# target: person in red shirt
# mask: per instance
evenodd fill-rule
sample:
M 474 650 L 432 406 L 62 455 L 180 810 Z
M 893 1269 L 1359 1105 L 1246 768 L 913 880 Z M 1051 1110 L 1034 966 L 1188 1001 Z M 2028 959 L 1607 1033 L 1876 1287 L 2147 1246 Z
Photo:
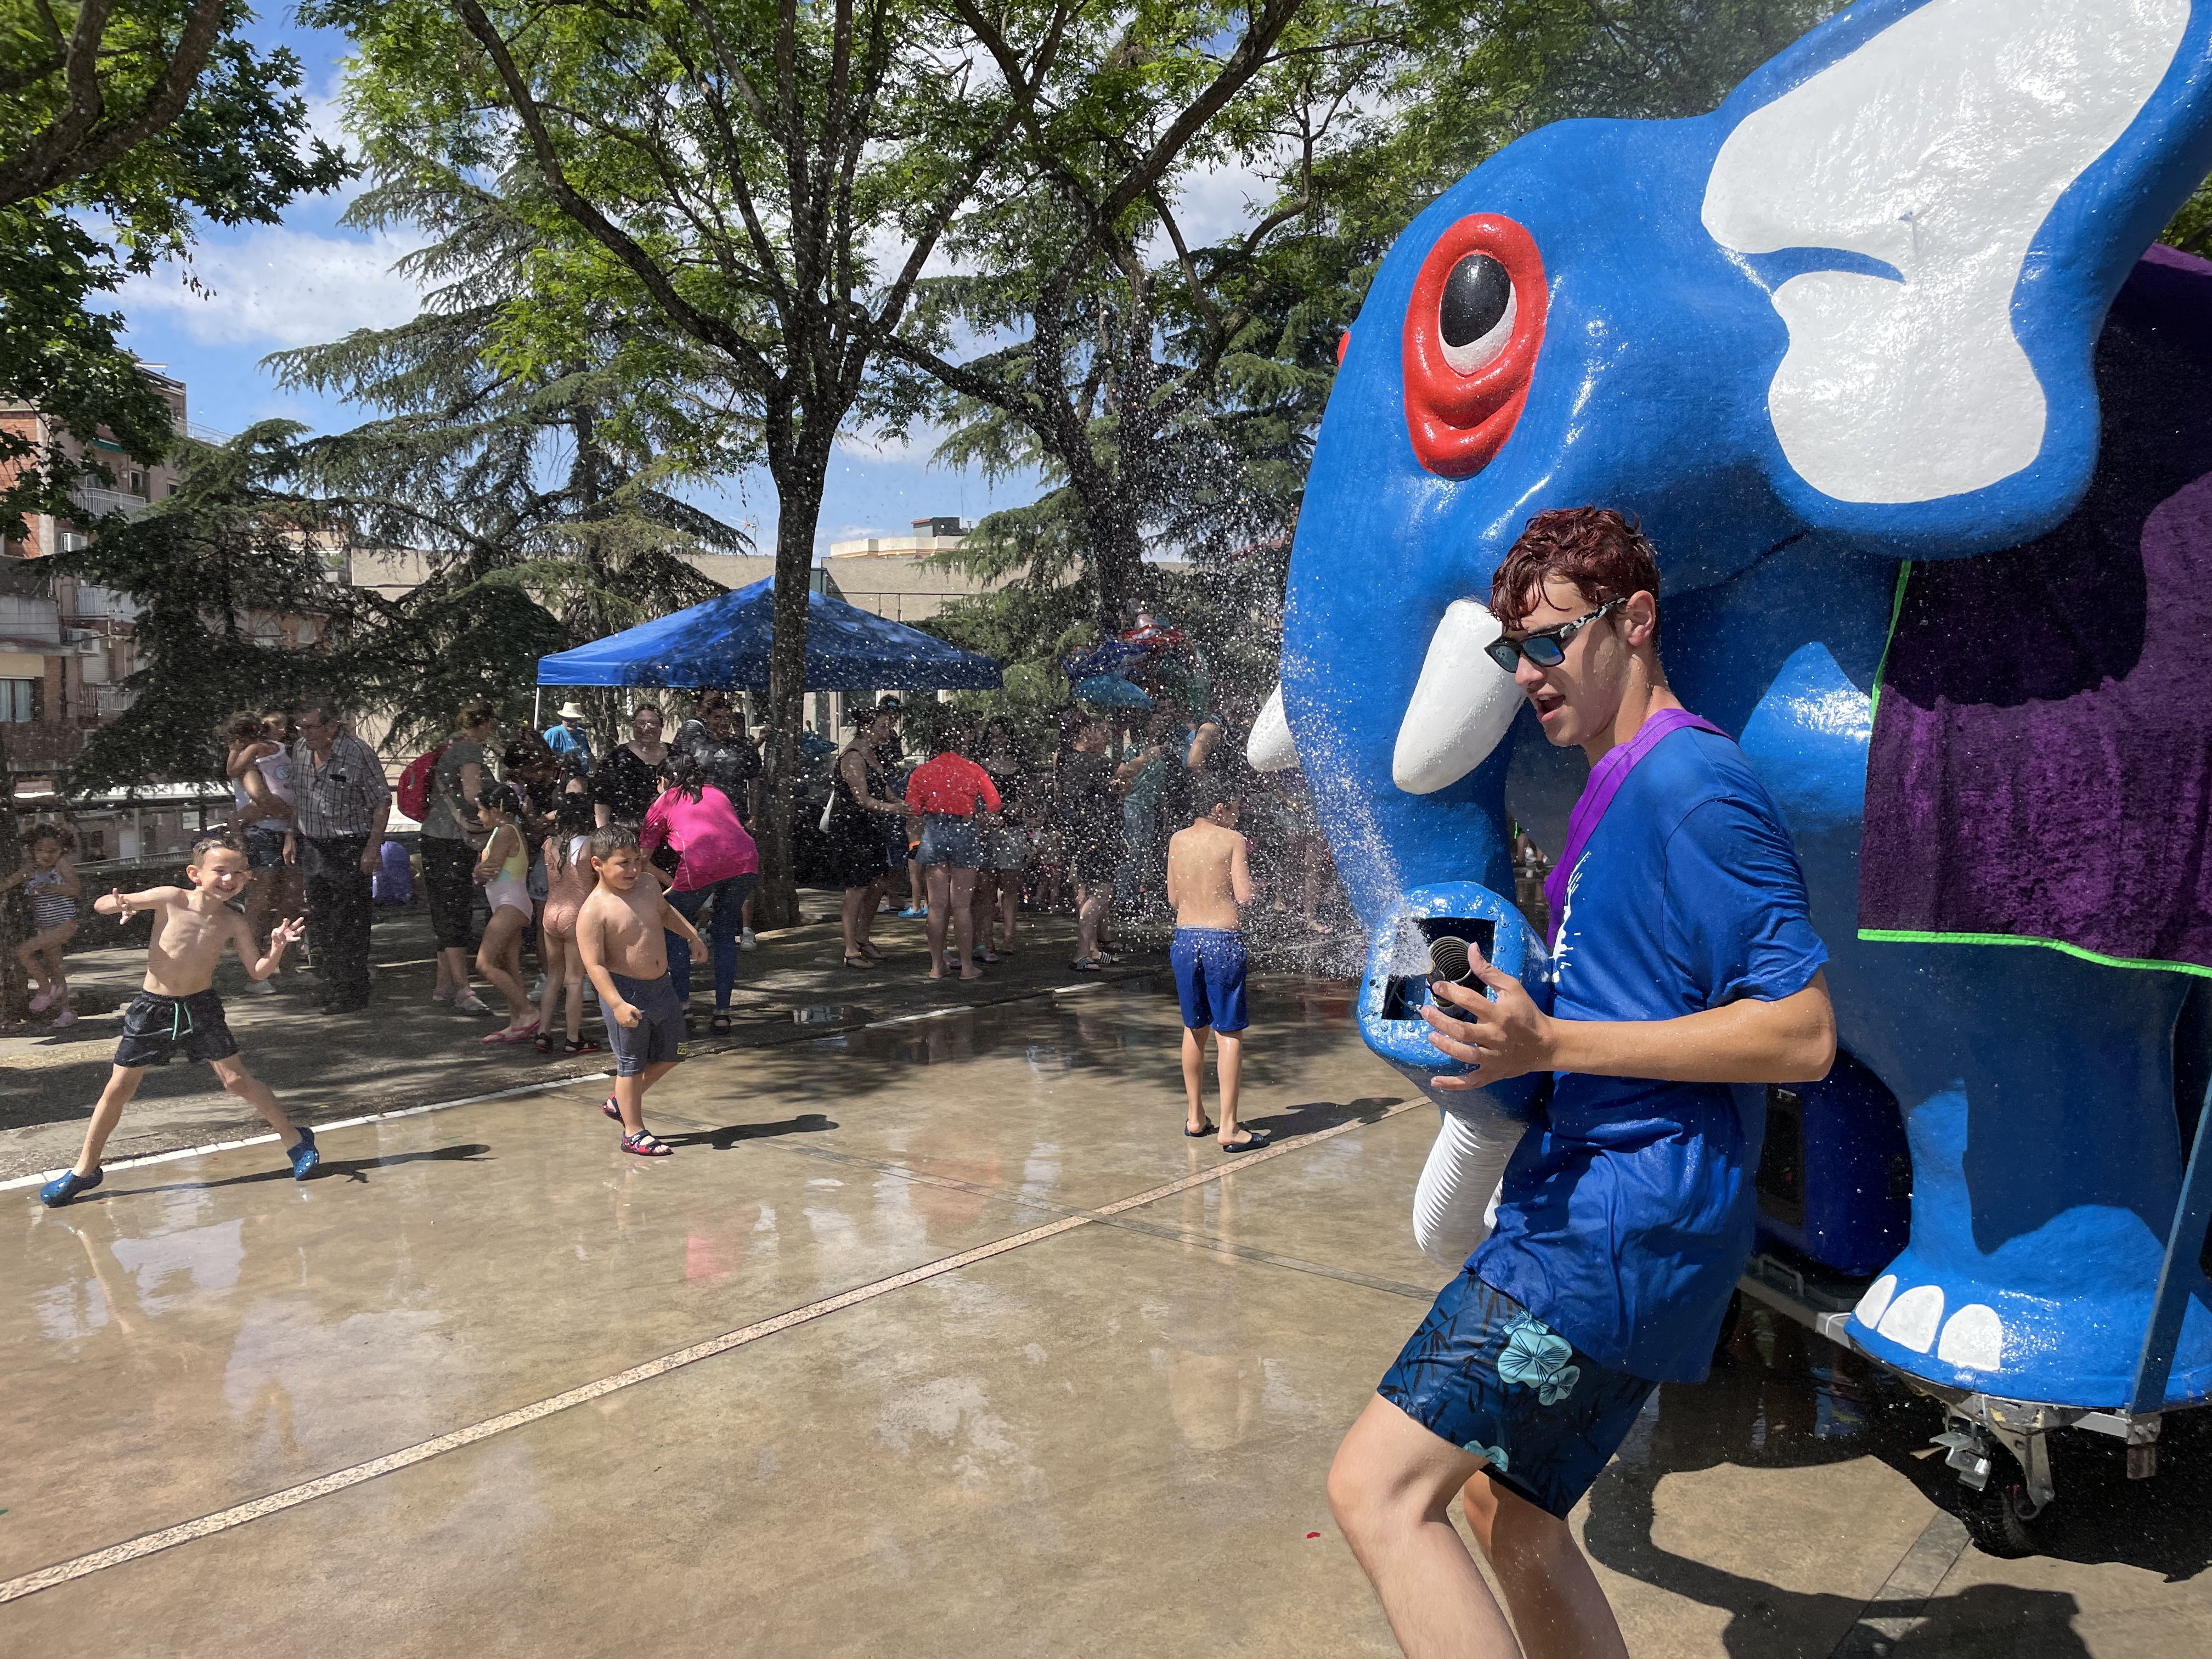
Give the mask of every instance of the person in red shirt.
M 995 814 L 1002 809 L 1000 797 L 988 774 L 961 751 L 973 743 L 972 726 L 951 731 L 937 745 L 933 758 L 915 769 L 908 781 L 906 801 L 908 813 L 921 817 L 923 827 L 917 858 L 927 880 L 928 901 L 927 927 L 930 952 L 929 978 L 943 978 L 948 919 L 953 926 L 961 977 L 965 981 L 982 977 L 973 960 L 972 894 L 981 857 L 978 813 Z

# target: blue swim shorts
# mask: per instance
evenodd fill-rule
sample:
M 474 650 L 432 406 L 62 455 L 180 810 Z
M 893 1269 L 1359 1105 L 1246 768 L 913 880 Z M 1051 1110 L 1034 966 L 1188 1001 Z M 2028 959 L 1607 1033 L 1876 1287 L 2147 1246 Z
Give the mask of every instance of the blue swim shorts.
M 975 818 L 966 816 L 926 814 L 916 861 L 924 867 L 940 866 L 974 870 L 981 868 L 981 844 Z
M 1177 988 L 1182 1020 L 1187 1028 L 1199 1030 L 1210 1026 L 1218 1033 L 1234 1035 L 1249 1025 L 1245 992 L 1247 957 L 1241 933 L 1236 930 L 1178 927 L 1170 944 L 1170 958 Z
M 1605 1370 L 1513 1300 L 1464 1270 L 1437 1295 L 1432 1309 L 1378 1386 L 1377 1392 L 1436 1435 L 1486 1461 L 1494 1482 L 1564 1520 L 1626 1437 L 1656 1382 Z
M 678 1049 L 685 1039 L 684 1007 L 666 973 L 649 981 L 610 972 L 609 976 L 622 998 L 641 1012 L 639 1024 L 625 1028 L 609 1012 L 605 1020 L 609 1045 L 615 1056 L 617 1076 L 638 1076 L 651 1064 L 681 1060 Z

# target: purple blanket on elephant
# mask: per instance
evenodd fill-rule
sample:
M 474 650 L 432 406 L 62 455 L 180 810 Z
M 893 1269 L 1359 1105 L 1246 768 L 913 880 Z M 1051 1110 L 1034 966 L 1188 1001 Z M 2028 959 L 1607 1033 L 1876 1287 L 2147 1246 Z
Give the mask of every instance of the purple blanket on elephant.
M 2000 554 L 1914 565 L 1905 572 L 1879 689 L 1869 760 L 1860 896 L 1863 938 L 2040 942 L 2124 964 L 2212 970 L 2212 416 L 2204 397 L 2212 363 L 2212 264 L 2154 246 L 2120 291 L 2098 346 L 2097 373 L 2105 423 L 2098 474 L 2079 508 L 2049 536 Z

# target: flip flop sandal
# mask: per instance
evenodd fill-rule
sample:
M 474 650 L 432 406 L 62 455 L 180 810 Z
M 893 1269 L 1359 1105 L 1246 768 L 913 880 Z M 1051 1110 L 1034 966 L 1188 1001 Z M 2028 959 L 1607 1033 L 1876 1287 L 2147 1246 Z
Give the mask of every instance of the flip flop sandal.
M 1204 1122 L 1199 1131 L 1193 1131 L 1186 1127 L 1182 1133 L 1186 1138 L 1200 1139 L 1215 1133 L 1216 1126 L 1211 1122 Z
M 1256 1150 L 1267 1145 L 1272 1139 L 1272 1131 L 1261 1128 L 1253 1128 L 1247 1131 L 1249 1139 L 1237 1143 L 1220 1143 L 1220 1150 L 1225 1153 L 1239 1153 Z
M 574 1055 L 599 1052 L 603 1046 L 595 1041 L 586 1039 L 575 1039 L 564 1041 L 563 1051 L 566 1054 Z
M 731 1016 L 726 1012 L 718 1011 L 710 1018 L 708 1027 L 710 1033 L 720 1035 L 727 1035 L 732 1028 Z
M 843 966 L 848 969 L 858 970 L 868 970 L 872 969 L 875 964 L 874 960 L 864 956 L 848 954 L 843 958 Z
M 624 1134 L 621 1143 L 623 1152 L 642 1157 L 655 1158 L 671 1156 L 674 1149 L 647 1131 L 641 1131 L 635 1134 Z
M 1099 957 L 1079 957 L 1071 963 L 1071 968 L 1077 971 L 1094 973 L 1103 971 L 1106 963 Z
M 618 1123 L 622 1121 L 618 1104 L 615 1097 L 611 1095 L 602 1104 L 600 1109 L 604 1115 Z
M 860 948 L 860 952 L 872 961 L 883 961 L 883 952 L 870 941 L 864 941 Z

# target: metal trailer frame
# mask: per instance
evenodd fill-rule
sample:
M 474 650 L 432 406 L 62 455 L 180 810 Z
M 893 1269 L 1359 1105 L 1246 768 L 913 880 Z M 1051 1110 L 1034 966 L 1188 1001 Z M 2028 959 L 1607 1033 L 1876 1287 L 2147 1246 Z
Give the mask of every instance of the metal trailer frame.
M 2112 1437 L 2124 1446 L 2128 1479 L 2149 1479 L 2157 1471 L 2157 1446 L 2164 1417 L 2172 1411 L 2212 1407 L 2212 1400 L 2175 1407 L 2162 1405 L 2192 1280 L 2212 1223 L 2212 1088 L 2209 1088 L 2185 1172 L 2128 1400 L 2123 1407 L 2097 1408 L 2017 1400 L 1936 1384 L 1902 1370 L 1855 1343 L 1848 1329 L 1858 1281 L 1821 1275 L 1771 1251 L 1755 1253 L 1738 1284 L 1742 1294 L 1880 1366 L 1914 1392 L 1942 1402 L 1948 1416 L 1945 1431 L 1933 1437 L 1965 1486 L 1979 1494 L 1986 1490 L 2000 1450 L 2021 1473 L 2014 1521 L 2032 1523 L 2056 1498 L 2049 1454 L 2049 1435 L 2057 1429 L 2074 1428 Z M 2013 1531 L 2011 1553 L 2026 1553 L 2024 1529 Z

